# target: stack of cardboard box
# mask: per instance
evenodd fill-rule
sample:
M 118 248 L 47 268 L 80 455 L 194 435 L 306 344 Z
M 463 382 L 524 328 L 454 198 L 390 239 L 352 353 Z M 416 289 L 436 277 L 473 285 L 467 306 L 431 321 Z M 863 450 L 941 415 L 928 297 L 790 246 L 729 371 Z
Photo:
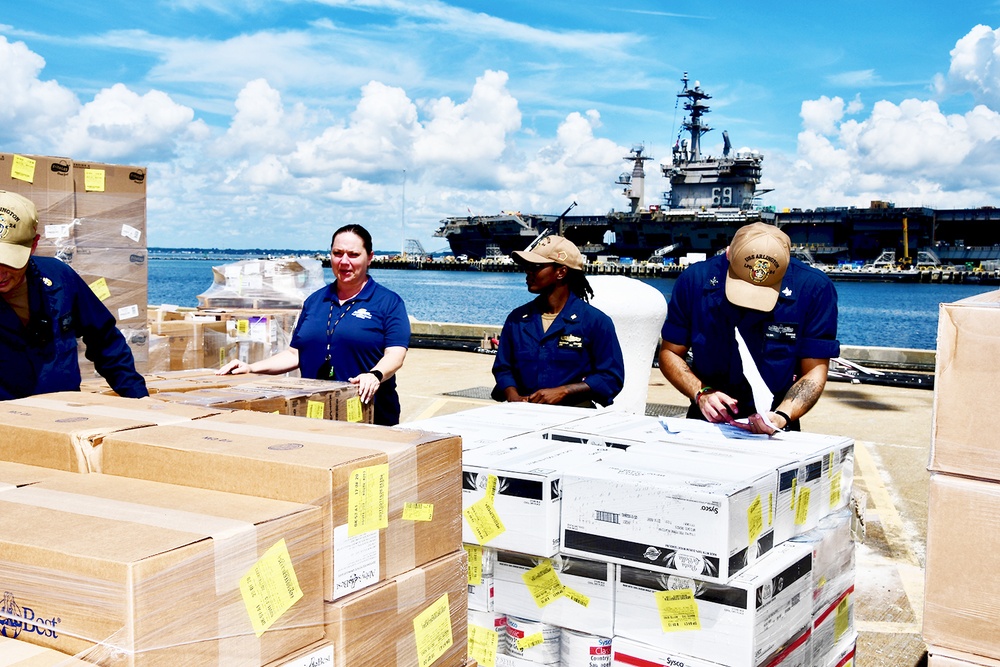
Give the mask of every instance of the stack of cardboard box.
M 148 294 L 146 220 L 146 171 L 144 167 L 78 162 L 65 158 L 0 153 L 0 189 L 16 192 L 32 200 L 39 211 L 39 255 L 56 257 L 73 267 L 110 310 L 130 347 L 140 373 L 147 369 L 149 330 L 147 320 Z M 80 363 L 84 377 L 95 374 L 93 365 L 84 356 L 81 348 Z
M 420 422 L 420 427 L 472 434 L 476 422 L 496 424 L 463 450 L 463 540 L 470 555 L 470 656 L 502 667 L 620 665 L 694 665 L 699 667 L 836 666 L 852 662 L 856 640 L 853 622 L 854 553 L 849 504 L 853 479 L 853 441 L 842 437 L 786 432 L 776 437 L 751 436 L 735 428 L 692 421 L 518 404 L 483 408 Z
M 0 415 L 0 515 L 0 589 L 7 592 L 0 613 L 6 636 L 102 665 L 295 665 L 459 667 L 466 664 L 466 554 L 461 548 L 461 493 L 460 440 L 453 436 L 243 411 L 221 412 L 203 408 L 72 392 L 4 402 Z
M 203 308 L 197 309 L 185 309 L 162 305 L 148 313 L 151 336 L 149 372 L 198 368 L 218 368 L 235 359 L 250 363 L 262 360 L 288 348 L 300 309 Z
M 1000 534 L 996 529 L 1000 511 L 1000 460 L 997 456 L 1000 420 L 993 408 L 1000 395 L 1000 292 L 992 292 L 941 306 L 939 321 L 932 445 L 931 450 L 923 637 L 929 648 L 929 664 L 935 667 L 1000 664 L 1000 585 L 996 572 L 1000 564 Z

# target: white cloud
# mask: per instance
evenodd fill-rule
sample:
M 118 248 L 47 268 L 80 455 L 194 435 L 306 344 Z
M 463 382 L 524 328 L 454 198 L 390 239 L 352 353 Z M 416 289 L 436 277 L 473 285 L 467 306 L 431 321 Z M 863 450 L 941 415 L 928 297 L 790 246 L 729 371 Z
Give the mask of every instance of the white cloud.
M 38 78 L 45 65 L 44 59 L 32 51 L 22 42 L 10 42 L 0 34 L 0 88 L 3 92 L 3 101 L 0 105 L 0 140 L 15 146 L 39 145 L 49 150 L 52 146 L 48 139 L 51 128 L 61 126 L 64 119 L 77 112 L 80 104 L 75 94 L 53 81 L 43 81 Z
M 845 111 L 845 107 L 843 99 L 839 97 L 830 98 L 823 96 L 817 100 L 807 100 L 802 103 L 800 114 L 803 120 L 803 125 L 807 131 L 813 131 L 826 135 L 834 133 L 838 122 L 842 121 Z
M 951 63 L 946 79 L 939 78 L 936 85 L 939 89 L 949 93 L 971 93 L 976 101 L 996 109 L 1000 109 L 1000 29 L 993 29 L 985 25 L 977 25 L 972 30 L 959 40 L 951 51 Z
M 158 159 L 171 155 L 177 141 L 187 138 L 207 138 L 208 130 L 202 121 L 194 121 L 193 109 L 175 103 L 166 93 L 154 90 L 140 96 L 122 84 L 117 84 L 99 92 L 92 101 L 87 103 L 56 132 L 56 142 L 67 154 L 76 158 L 100 159 L 104 160 L 129 158 L 141 152 L 147 159 Z

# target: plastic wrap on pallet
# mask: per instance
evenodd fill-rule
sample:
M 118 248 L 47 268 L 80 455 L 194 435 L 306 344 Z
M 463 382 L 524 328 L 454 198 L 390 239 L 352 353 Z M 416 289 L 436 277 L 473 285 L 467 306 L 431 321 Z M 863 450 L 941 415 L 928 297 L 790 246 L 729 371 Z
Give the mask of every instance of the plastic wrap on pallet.
M 384 427 L 244 411 L 236 411 L 170 426 L 136 429 L 103 439 L 103 469 L 107 473 L 320 505 L 324 513 L 324 541 L 332 547 L 324 576 L 324 598 L 332 601 L 461 548 L 461 502 L 460 439 L 416 431 L 400 431 Z
M 61 157 L 51 157 L 6 153 L 0 153 L 0 189 L 20 194 L 31 200 L 37 207 L 39 218 L 38 230 L 39 238 L 38 250 L 55 257 L 63 247 L 74 246 L 74 231 L 75 205 L 73 175 L 74 160 Z
M 411 667 L 419 665 L 461 666 L 467 664 L 466 553 L 460 549 L 336 601 L 325 603 L 326 628 L 327 636 L 337 648 L 335 667 Z
M 80 248 L 107 248 L 144 249 L 147 244 L 146 231 L 147 222 L 146 211 L 146 168 L 141 166 L 83 162 L 78 161 L 74 163 L 73 176 L 75 195 L 75 217 L 73 223 L 73 236 L 75 244 Z
M 313 506 L 104 475 L 67 474 L 0 491 L 0 620 L 6 636 L 74 655 L 96 665 L 137 667 L 188 664 L 264 665 L 323 638 L 322 577 L 323 552 L 321 510 Z
M 813 548 L 813 608 L 814 614 L 820 613 L 836 600 L 846 591 L 855 585 L 855 545 L 851 528 L 853 513 L 848 507 L 823 518 L 817 527 L 801 535 L 793 537 L 793 541 L 810 544 Z
M 326 285 L 321 262 L 317 259 L 300 257 L 295 258 L 243 260 L 213 267 L 213 284 L 197 296 L 200 308 L 262 308 L 267 309 L 300 307 L 307 296 Z

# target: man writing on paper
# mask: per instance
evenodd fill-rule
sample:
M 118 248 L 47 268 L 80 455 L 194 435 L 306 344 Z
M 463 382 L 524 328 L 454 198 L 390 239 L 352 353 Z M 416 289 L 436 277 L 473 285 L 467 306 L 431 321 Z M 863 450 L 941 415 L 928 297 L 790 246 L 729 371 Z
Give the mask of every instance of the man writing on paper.
M 59 391 L 78 391 L 82 383 L 78 357 L 77 338 L 82 338 L 86 347 L 86 356 L 119 396 L 139 398 L 149 395 L 144 380 L 136 370 L 132 353 L 116 324 L 115 318 L 81 277 L 70 267 L 57 259 L 33 256 L 39 242 L 37 209 L 33 202 L 18 194 L 0 190 L 0 401 Z
M 825 386 L 830 358 L 840 355 L 837 333 L 837 293 L 831 280 L 820 271 L 790 257 L 790 239 L 774 225 L 755 223 L 739 228 L 725 254 L 688 266 L 677 280 L 671 294 L 667 317 L 661 332 L 660 370 L 672 385 L 692 400 L 687 417 L 734 425 L 754 433 L 772 434 L 779 430 L 799 430 L 799 419 L 816 403 Z M 690 366 L 685 357 L 691 352 Z

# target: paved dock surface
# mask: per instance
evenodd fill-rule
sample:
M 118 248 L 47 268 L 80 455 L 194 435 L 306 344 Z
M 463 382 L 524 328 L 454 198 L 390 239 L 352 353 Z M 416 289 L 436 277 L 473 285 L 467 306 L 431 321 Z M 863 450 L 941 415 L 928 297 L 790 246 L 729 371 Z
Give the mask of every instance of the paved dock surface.
M 926 664 L 926 648 L 920 636 L 923 602 L 928 480 L 927 465 L 930 439 L 933 390 L 830 382 L 817 406 L 802 420 L 804 431 L 848 436 L 855 440 L 855 494 L 865 505 L 865 538 L 857 547 L 855 626 L 859 632 L 856 667 L 908 667 Z M 398 377 L 403 423 L 489 404 L 483 388 L 492 387 L 492 355 L 412 348 Z M 688 401 L 664 379 L 657 368 L 650 369 L 648 405 L 685 407 Z

